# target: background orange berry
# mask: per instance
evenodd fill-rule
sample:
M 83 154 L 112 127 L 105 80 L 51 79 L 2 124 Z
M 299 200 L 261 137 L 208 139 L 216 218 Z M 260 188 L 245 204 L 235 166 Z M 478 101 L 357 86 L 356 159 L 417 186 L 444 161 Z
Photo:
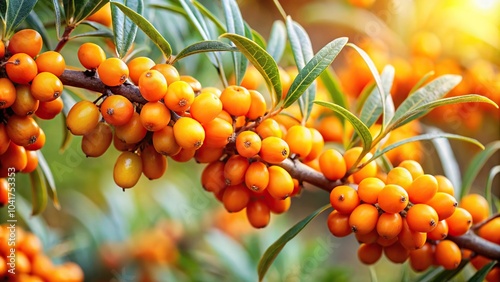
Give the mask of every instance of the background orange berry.
M 156 64 L 150 69 L 155 70 L 156 70 L 163 74 L 167 81 L 168 86 L 169 85 L 176 81 L 180 81 L 180 76 L 177 70 L 173 65 L 167 64 Z
M 350 214 L 360 203 L 359 197 L 355 189 L 349 186 L 345 185 L 341 185 L 334 188 L 330 193 L 330 202 L 333 208 L 341 213 L 346 214 Z
M 408 224 L 406 218 L 403 218 L 403 225 L 401 231 L 398 235 L 398 239 L 400 244 L 406 249 L 411 250 L 415 250 L 421 248 L 425 243 L 427 239 L 427 233 L 423 232 L 419 232 L 411 229 Z
M 295 154 L 301 157 L 306 157 L 310 152 L 312 148 L 312 136 L 311 132 L 307 127 L 300 125 L 295 125 L 290 127 L 287 132 L 284 139 L 287 143 L 290 149 L 290 152 Z
M 489 214 L 489 204 L 487 200 L 483 196 L 479 194 L 472 193 L 464 196 L 460 201 L 459 206 L 467 210 L 471 215 L 473 220 L 473 224 L 479 223 L 488 218 Z
M 500 218 L 498 217 L 493 219 L 481 227 L 478 232 L 478 235 L 483 238 L 487 240 L 495 243 L 500 245 L 500 236 L 497 235 L 500 233 Z
M 377 171 L 377 167 L 376 162 L 372 161 L 366 164 L 362 169 L 357 170 L 352 174 L 354 182 L 358 184 L 365 178 L 370 177 L 376 176 Z M 344 152 L 344 157 L 346 165 L 348 171 L 354 169 L 353 166 L 356 161 L 359 157 L 362 152 L 362 147 L 354 147 Z M 372 154 L 368 152 L 361 160 L 358 165 L 358 166 L 366 163 L 372 156 Z
M 449 235 L 456 236 L 460 236 L 466 233 L 470 228 L 472 224 L 472 215 L 466 210 L 460 207 L 457 207 L 452 215 L 446 219 L 449 229 Z
M 460 248 L 453 242 L 449 240 L 442 240 L 436 245 L 435 252 L 435 259 L 437 264 L 444 267 L 446 269 L 453 269 L 457 268 L 461 261 L 462 257 Z
M 255 130 L 258 135 L 263 139 L 272 136 L 281 138 L 282 136 L 282 132 L 278 123 L 278 122 L 273 119 L 268 118 L 263 121 L 257 126 Z
M 129 76 L 129 71 L 127 66 L 121 59 L 117 58 L 107 58 L 98 66 L 97 71 L 99 77 L 104 84 L 108 86 L 118 86 L 122 84 L 126 81 Z
M 402 167 L 396 167 L 394 168 L 388 172 L 386 179 L 386 184 L 395 184 L 400 186 L 404 188 L 404 189 L 408 191 L 407 189 L 411 184 L 413 180 L 411 173 L 406 169 Z
M 447 193 L 453 196 L 454 196 L 454 187 L 450 180 L 446 177 L 441 175 L 436 175 L 435 177 L 438 182 L 438 192 L 442 192 Z
M 379 260 L 382 255 L 383 249 L 383 247 L 376 243 L 372 243 L 370 244 L 361 244 L 358 249 L 357 254 L 359 260 L 363 263 L 369 265 L 376 263 Z
M 322 153 L 319 157 L 319 166 L 322 173 L 327 179 L 332 180 L 336 180 L 340 179 L 344 177 L 347 170 L 346 164 L 344 159 L 341 153 L 334 149 L 328 149 Z
M 79 48 L 77 54 L 80 63 L 87 69 L 97 69 L 102 62 L 106 59 L 106 55 L 103 49 L 99 45 L 92 43 L 88 42 L 82 44 Z
M 250 120 L 254 120 L 265 115 L 267 108 L 266 102 L 262 94 L 256 90 L 249 90 L 250 96 L 251 96 L 251 100 L 250 107 L 246 115 Z
M 434 176 L 428 174 L 424 174 L 417 177 L 406 189 L 409 195 L 410 201 L 413 203 L 423 203 L 428 201 L 432 199 L 438 190 L 438 182 Z
M 421 165 L 417 161 L 413 160 L 405 160 L 398 164 L 398 167 L 402 167 L 408 170 L 411 174 L 413 179 L 415 179 L 419 176 L 424 174 L 424 171 Z

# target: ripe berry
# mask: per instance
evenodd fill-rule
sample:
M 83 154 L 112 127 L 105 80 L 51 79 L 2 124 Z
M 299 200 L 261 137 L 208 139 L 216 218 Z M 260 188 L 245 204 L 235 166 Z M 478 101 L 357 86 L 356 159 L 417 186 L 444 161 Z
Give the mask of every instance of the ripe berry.
M 384 247 L 384 254 L 387 258 L 390 261 L 394 263 L 401 264 L 405 262 L 408 258 L 410 253 L 410 251 L 403 246 L 402 246 L 400 242 L 396 242 L 388 247 Z
M 462 257 L 460 248 L 453 242 L 449 240 L 442 240 L 436 245 L 435 252 L 435 259 L 437 264 L 442 266 L 446 269 L 453 269 L 457 268 L 461 261 Z
M 246 172 L 250 164 L 249 163 L 248 159 L 239 155 L 232 155 L 227 161 L 224 167 L 224 176 L 226 183 L 228 186 L 240 184 L 244 182 Z
M 286 170 L 281 167 L 277 166 L 271 166 L 268 168 L 269 174 L 269 183 L 266 190 L 273 198 L 278 199 L 284 199 L 288 197 L 293 192 L 294 186 L 292 178 Z
M 262 142 L 259 136 L 255 132 L 251 131 L 244 131 L 239 133 L 236 139 L 236 147 L 238 154 L 244 157 L 249 158 L 256 156 L 259 152 L 261 148 Z
M 35 113 L 36 116 L 42 119 L 44 119 L 48 120 L 52 119 L 59 114 L 62 110 L 64 106 L 63 99 L 60 97 L 56 99 L 48 102 L 40 102 L 38 108 Z
M 134 107 L 132 103 L 128 99 L 123 96 L 119 95 L 111 95 L 106 98 L 100 105 L 100 111 L 105 121 L 111 125 L 120 126 L 125 124 L 129 122 L 134 112 Z
M 212 192 L 217 195 L 218 193 L 226 187 L 226 184 L 224 176 L 224 169 L 225 163 L 221 161 L 216 161 L 207 165 L 204 169 L 202 173 L 201 180 L 203 188 L 207 191 Z
M 204 143 L 207 147 L 216 148 L 222 148 L 226 146 L 229 142 L 229 140 L 233 134 L 234 130 L 232 124 L 220 118 L 216 118 L 211 121 L 202 125 L 205 132 L 205 138 Z
M 253 191 L 259 193 L 263 191 L 268 187 L 269 181 L 269 171 L 267 165 L 259 161 L 251 163 L 248 167 L 245 174 L 245 183 L 248 188 Z
M 329 229 L 333 236 L 338 237 L 343 237 L 347 236 L 352 233 L 352 230 L 350 225 L 349 224 L 349 215 L 340 213 L 336 210 L 333 210 L 329 215 L 327 221 L 327 225 Z
M 438 182 L 438 192 L 442 192 L 450 194 L 452 196 L 454 196 L 454 189 L 453 185 L 449 179 L 444 176 L 440 175 L 436 175 L 435 177 Z
M 355 183 L 359 184 L 364 178 L 370 177 L 374 177 L 377 172 L 376 162 L 372 161 L 370 163 L 364 164 L 372 157 L 372 154 L 368 152 L 361 160 L 358 165 L 365 164 L 365 166 L 361 169 L 358 170 L 352 174 L 353 179 Z M 346 164 L 348 170 L 354 169 L 353 166 L 355 162 L 359 157 L 363 149 L 360 147 L 354 147 L 344 152 L 344 157 Z
M 237 212 L 242 210 L 248 206 L 250 199 L 250 191 L 243 185 L 239 184 L 239 185 L 228 186 L 224 191 L 222 201 L 225 208 L 228 212 Z
M 425 174 L 418 177 L 407 187 L 407 191 L 409 195 L 410 201 L 413 203 L 423 203 L 428 201 L 432 199 L 438 190 L 438 182 L 434 176 L 427 174 Z
M 9 145 L 11 141 L 9 135 L 8 137 L 6 126 L 4 123 L 0 123 L 0 155 L 2 155 L 7 150 Z
M 440 220 L 442 221 L 439 221 L 436 227 L 432 231 L 427 233 L 427 235 L 428 239 L 433 240 L 442 240 L 446 238 L 448 234 L 448 225 L 446 221 L 444 220 Z
M 454 212 L 458 204 L 456 200 L 452 195 L 442 192 L 438 192 L 428 201 L 424 203 L 428 205 L 435 209 L 438 214 L 439 220 L 442 220 L 446 219 L 451 216 Z
M 46 140 L 46 136 L 42 128 L 40 126 L 40 133 L 35 143 L 31 144 L 23 147 L 27 150 L 35 151 L 41 149 L 45 144 Z
M 386 239 L 391 239 L 397 236 L 400 232 L 402 230 L 403 222 L 401 215 L 398 213 L 384 213 L 379 216 L 377 223 L 376 228 L 378 234 Z
M 402 167 L 396 167 L 394 168 L 388 172 L 386 180 L 386 184 L 393 184 L 398 185 L 400 186 L 406 190 L 411 184 L 413 180 L 412 177 L 411 173 L 406 169 Z
M 99 77 L 104 84 L 108 86 L 118 86 L 124 83 L 127 79 L 129 75 L 129 71 L 127 66 L 121 59 L 117 58 L 109 58 L 105 60 L 98 66 L 97 71 Z
M 422 232 L 429 232 L 433 230 L 437 226 L 438 222 L 438 214 L 433 208 L 428 205 L 424 204 L 415 204 L 408 210 L 406 218 L 408 224 L 410 228 L 415 231 Z
M 249 111 L 252 99 L 250 94 L 248 90 L 241 86 L 232 85 L 227 87 L 223 90 L 221 94 L 220 99 L 223 105 L 223 109 L 233 116 L 245 116 Z
M 24 53 L 28 55 L 33 58 L 40 52 L 42 48 L 43 42 L 41 35 L 35 30 L 31 29 L 22 29 L 14 34 L 9 41 L 8 50 L 10 54 Z
M 163 103 L 159 102 L 149 102 L 144 104 L 141 110 L 140 117 L 141 124 L 149 131 L 157 131 L 162 129 L 167 126 L 171 119 L 171 114 L 167 107 Z
M 204 124 L 209 122 L 216 118 L 222 111 L 222 103 L 217 95 L 211 92 L 202 92 L 200 95 L 196 96 L 193 102 L 190 107 L 190 112 L 192 117 L 201 123 Z
M 367 265 L 370 265 L 375 263 L 380 259 L 382 255 L 383 247 L 376 243 L 372 243 L 370 244 L 361 244 L 359 247 L 357 252 L 358 258 L 361 262 Z
M 347 170 L 345 161 L 341 153 L 334 149 L 328 149 L 321 154 L 319 158 L 319 163 L 320 169 L 322 173 L 327 179 L 332 180 L 337 180 L 343 178 Z
M 500 218 L 498 217 L 491 220 L 481 227 L 478 232 L 478 235 L 483 238 L 487 240 L 500 245 L 500 236 L 498 236 L 498 235 L 500 231 Z
M 52 101 L 61 96 L 63 89 L 63 85 L 59 78 L 53 74 L 49 72 L 39 72 L 33 80 L 31 86 L 31 93 L 33 97 L 41 101 L 46 102 Z
M 182 149 L 175 140 L 173 128 L 172 126 L 167 126 L 162 129 L 154 132 L 153 135 L 153 145 L 157 152 L 161 153 L 163 155 L 168 156 L 172 156 L 178 153 Z
M 330 193 L 330 202 L 333 208 L 341 213 L 345 214 L 349 214 L 358 206 L 360 202 L 359 197 L 355 189 L 349 186 L 345 185 L 341 185 L 334 188 Z
M 73 135 L 84 135 L 92 131 L 97 125 L 99 121 L 100 114 L 99 113 L 99 108 L 93 103 L 90 101 L 84 100 L 76 103 L 70 110 L 68 114 L 66 119 L 66 123 L 67 127 Z
M 139 85 L 140 77 L 146 72 L 152 68 L 155 64 L 155 62 L 151 59 L 147 57 L 137 57 L 127 62 L 127 66 L 129 70 L 129 75 L 130 79 L 135 85 Z M 162 80 L 165 82 L 165 91 L 166 89 L 166 80 Z M 161 75 L 163 79 L 164 79 L 163 75 Z
M 28 55 L 24 53 L 17 53 L 10 57 L 8 61 L 5 66 L 7 75 L 11 81 L 20 84 L 27 84 L 33 80 L 38 73 L 37 65 L 33 59 Z
M 262 140 L 261 147 L 259 154 L 262 159 L 266 162 L 273 164 L 278 164 L 285 160 L 289 155 L 290 150 L 288 145 L 283 139 L 276 137 L 271 136 L 266 138 Z
M 246 212 L 249 223 L 255 228 L 262 228 L 266 227 L 269 223 L 270 219 L 270 210 L 264 200 L 253 200 L 248 203 L 248 204 L 246 208 Z
M 162 74 L 158 71 L 154 70 L 147 70 L 141 74 L 138 80 L 138 84 L 141 95 L 147 100 L 151 102 L 156 102 L 163 98 L 167 92 L 167 84 L 166 80 Z
M 422 166 L 417 161 L 413 160 L 405 160 L 400 163 L 399 163 L 398 167 L 402 167 L 408 170 L 411 174 L 413 179 L 415 179 L 420 176 L 424 174 L 424 172 Z
M 410 260 L 410 265 L 413 270 L 417 272 L 421 272 L 427 270 L 429 267 L 433 265 L 434 261 L 434 246 L 429 243 L 426 243 L 422 248 L 415 250 L 410 251 L 409 262 Z
M 288 129 L 287 133 L 284 139 L 287 144 L 288 144 L 290 148 L 290 152 L 295 154 L 301 157 L 306 157 L 310 152 L 312 148 L 312 136 L 311 132 L 307 127 L 300 125 L 294 125 Z
M 470 228 L 472 224 L 472 215 L 466 210 L 460 207 L 457 207 L 452 215 L 446 219 L 449 229 L 449 235 L 456 236 L 460 236 L 466 233 Z
M 142 162 L 142 172 L 147 178 L 151 180 L 160 178 L 164 174 L 168 167 L 167 158 L 156 151 L 154 147 L 149 145 L 142 149 L 140 155 Z
M 473 224 L 479 223 L 488 218 L 489 214 L 489 204 L 487 200 L 481 195 L 472 193 L 464 196 L 460 201 L 459 207 L 460 206 L 468 211 L 471 215 L 473 220 Z
M 364 204 L 364 203 L 357 206 L 351 213 L 349 217 L 349 224 L 351 228 L 354 233 L 366 234 L 370 232 L 376 228 L 379 215 L 378 210 L 376 207 L 370 204 Z
M 109 124 L 103 122 L 99 122 L 95 127 L 95 128 L 85 135 L 83 137 L 81 143 L 81 148 L 86 157 L 98 157 L 104 154 L 111 144 L 113 137 L 113 133 L 111 128 Z
M 310 152 L 307 156 L 303 158 L 303 161 L 306 162 L 311 161 L 316 159 L 320 156 L 323 151 L 324 147 L 324 141 L 323 137 L 319 131 L 314 128 L 307 128 L 311 131 L 312 139 L 312 147 Z
M 258 135 L 263 139 L 272 136 L 280 138 L 282 137 L 282 132 L 279 124 L 276 120 L 268 118 L 263 121 L 257 126 L 255 130 Z
M 177 120 L 173 127 L 174 134 L 175 138 L 177 144 L 183 148 L 188 149 L 198 149 L 203 144 L 205 137 L 205 132 L 201 124 L 195 120 L 191 118 L 187 117 L 182 117 Z
M 173 65 L 167 64 L 156 64 L 150 69 L 159 71 L 164 76 L 166 80 L 168 85 L 172 84 L 173 82 L 178 81 L 180 80 L 180 76 L 177 70 Z
M 210 163 L 219 160 L 224 154 L 224 148 L 211 148 L 204 145 L 203 144 L 200 148 L 195 151 L 195 155 L 194 157 L 197 163 Z
M 8 120 L 6 127 L 6 131 L 11 141 L 20 146 L 27 146 L 35 143 L 40 134 L 40 128 L 34 119 L 28 116 L 22 116 L 12 115 Z
M 194 92 L 190 85 L 186 82 L 182 81 L 176 81 L 169 85 L 164 98 L 165 105 L 171 110 L 178 112 L 182 112 L 188 110 L 195 98 Z
M 97 69 L 102 62 L 106 59 L 106 55 L 103 49 L 99 45 L 92 43 L 88 42 L 81 45 L 78 50 L 77 55 L 80 63 L 87 69 Z
M 264 116 L 267 110 L 267 107 L 266 102 L 262 94 L 256 90 L 249 90 L 250 96 L 251 96 L 251 100 L 250 107 L 246 115 L 250 120 L 255 120 L 260 117 Z
M 15 100 L 11 107 L 15 114 L 21 116 L 33 115 L 38 108 L 39 104 L 39 100 L 38 100 L 31 95 L 30 87 L 27 85 L 18 85 L 16 88 L 16 95 Z
M 8 169 L 12 168 L 16 171 L 22 171 L 26 167 L 27 163 L 27 157 L 25 147 L 17 145 L 13 142 L 10 142 L 9 146 L 5 153 L 0 156 L 0 174 L 3 177 L 7 177 Z
M 408 193 L 401 187 L 397 185 L 393 184 L 389 184 L 384 187 L 379 193 L 378 198 L 378 203 L 380 208 L 384 211 L 390 213 L 398 213 L 404 209 L 405 209 L 409 201 Z
M 13 83 L 9 79 L 5 78 L 0 78 L 0 109 L 5 109 L 13 105 L 16 99 L 16 88 Z
M 35 61 L 37 65 L 38 72 L 49 72 L 53 74 L 58 77 L 62 75 L 66 67 L 65 61 L 63 56 L 59 52 L 51 51 L 46 51 L 38 56 Z
M 113 178 L 116 184 L 123 189 L 130 188 L 136 185 L 142 173 L 142 162 L 140 157 L 136 154 L 132 152 L 122 152 L 117 159 L 114 166 L 113 174 Z
M 123 125 L 119 126 L 115 126 L 115 135 L 121 140 L 128 144 L 135 144 L 140 142 L 146 136 L 147 132 L 146 128 L 142 125 L 141 121 L 140 116 L 137 112 L 134 112 L 129 122 Z
M 381 180 L 378 178 L 373 177 L 369 177 L 364 179 L 359 183 L 358 188 L 358 194 L 361 200 L 364 202 L 368 203 L 373 204 L 377 203 L 378 199 L 378 196 L 381 190 L 385 187 L 385 183 Z

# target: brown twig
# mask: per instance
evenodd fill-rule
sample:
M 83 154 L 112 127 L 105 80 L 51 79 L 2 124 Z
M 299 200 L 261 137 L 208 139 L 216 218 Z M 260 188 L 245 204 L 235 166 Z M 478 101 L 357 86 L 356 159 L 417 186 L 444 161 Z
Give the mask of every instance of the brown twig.
M 308 166 L 304 164 L 297 159 L 293 160 L 288 158 L 279 165 L 290 173 L 291 176 L 296 179 L 300 182 L 306 182 L 315 186 L 325 191 L 329 192 L 337 186 L 342 185 L 341 181 L 331 181 L 327 179 L 324 175 Z
M 476 254 L 495 260 L 500 260 L 500 245 L 494 243 L 486 240 L 478 236 L 474 232 L 469 231 L 469 232 L 461 236 L 448 236 L 447 238 L 455 243 L 462 248 L 468 249 L 472 251 Z

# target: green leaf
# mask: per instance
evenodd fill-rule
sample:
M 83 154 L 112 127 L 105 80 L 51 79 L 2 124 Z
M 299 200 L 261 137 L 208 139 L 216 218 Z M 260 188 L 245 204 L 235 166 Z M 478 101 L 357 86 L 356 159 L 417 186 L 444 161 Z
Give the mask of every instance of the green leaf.
M 172 52 L 171 46 L 153 25 L 149 21 L 139 14 L 133 10 L 122 4 L 117 2 L 111 1 L 111 5 L 117 7 L 143 31 L 162 52 L 165 57 L 168 58 L 171 56 Z
M 181 59 L 189 56 L 195 54 L 206 52 L 228 51 L 233 52 L 238 51 L 237 48 L 226 43 L 214 40 L 208 40 L 206 41 L 200 41 L 188 46 L 181 51 L 179 53 L 172 62 L 173 63 Z
M 405 114 L 400 117 L 399 122 L 395 127 L 399 127 L 409 122 L 425 115 L 432 109 L 438 107 L 447 105 L 463 103 L 478 102 L 487 103 L 499 108 L 493 101 L 486 97 L 481 95 L 475 94 L 468 94 L 464 95 L 451 97 L 439 99 L 431 102 L 425 103 Z
M 323 73 L 323 72 L 333 61 L 345 45 L 347 42 L 347 38 L 343 37 L 344 38 L 339 38 L 332 41 L 325 46 L 301 69 L 289 88 L 284 104 L 284 108 L 288 107 L 294 103 L 306 90 L 315 80 L 319 76 Z M 312 105 L 312 101 L 308 101 L 307 98 L 311 98 L 306 93 L 304 102 Z M 307 111 L 308 114 L 311 111 Z
M 59 2 L 59 0 L 52 0 L 52 3 L 54 8 L 55 22 L 55 26 L 56 34 L 58 38 L 61 34 L 60 32 L 62 20 L 61 22 L 61 8 Z
M 110 1 L 106 0 L 89 0 L 85 1 L 77 0 L 62 0 L 66 18 L 66 24 L 69 26 L 77 26 L 80 22 L 84 20 L 89 16 L 96 12 L 107 3 Z
M 481 169 L 490 157 L 500 149 L 500 141 L 495 141 L 486 145 L 484 150 L 475 155 L 471 161 L 467 169 L 464 174 L 461 189 L 460 198 L 456 200 L 460 200 L 463 196 L 468 194 L 474 181 Z
M 124 13 L 121 11 L 114 5 L 111 9 L 112 19 L 114 38 L 114 42 L 118 56 L 122 58 L 125 56 L 133 44 L 137 33 L 138 26 L 133 23 L 130 18 L 126 17 Z M 115 0 L 114 4 L 115 3 L 119 3 L 125 6 L 141 15 L 143 11 L 143 0 Z
M 248 38 L 245 32 L 245 25 L 241 13 L 237 4 L 234 0 L 222 0 L 222 5 L 226 21 L 227 33 L 231 33 L 240 35 Z M 244 54 L 234 52 L 232 55 L 234 67 L 235 80 L 237 85 L 240 85 L 246 71 L 248 65 L 248 61 L 244 55 Z
M 347 108 L 347 103 L 346 96 L 342 93 L 338 77 L 335 74 L 331 68 L 328 68 L 324 70 L 320 76 L 320 78 L 323 84 L 330 95 L 331 98 L 334 103 L 344 108 Z
M 428 72 L 423 76 L 419 79 L 419 80 L 412 88 L 409 92 L 409 95 L 413 94 L 416 90 L 425 84 L 427 80 L 435 74 L 436 73 L 432 70 Z
M 173 12 L 181 15 L 187 18 L 188 18 L 188 14 L 186 12 L 183 8 L 173 4 L 168 4 L 168 3 L 166 4 L 151 4 L 147 5 L 151 8 L 156 9 L 161 9 Z M 195 3 L 199 3 L 196 1 L 192 2 Z
M 491 261 L 479 270 L 471 277 L 466 281 L 471 282 L 480 282 L 484 281 L 487 275 L 493 268 L 497 263 L 497 261 L 493 260 Z
M 87 37 L 101 37 L 112 38 L 113 36 L 112 32 L 108 29 L 109 30 L 99 30 L 81 33 L 71 37 L 71 39 Z
M 267 48 L 267 52 L 273 57 L 276 62 L 279 62 L 281 59 L 285 50 L 287 37 L 286 33 L 287 31 L 285 26 L 283 22 L 279 20 L 275 20 L 273 24 L 270 33 Z
M 0 13 L 2 14 L 3 24 L 3 38 L 10 38 L 14 34 L 17 27 L 28 17 L 30 13 L 33 9 L 37 1 L 38 0 L 33 0 L 15 1 L 12 0 L 8 1 L 0 1 Z
M 47 193 L 46 182 L 42 171 L 40 167 L 37 167 L 34 171 L 30 173 L 30 177 L 32 200 L 32 216 L 40 214 L 45 208 L 47 204 Z
M 25 20 L 28 25 L 29 26 L 33 29 L 37 30 L 40 34 L 44 45 L 47 50 L 52 50 L 51 42 L 52 42 L 51 38 L 49 36 L 46 28 L 41 20 L 35 12 L 36 11 L 31 11 L 29 15 Z
M 313 101 L 317 104 L 325 107 L 331 110 L 336 112 L 341 115 L 352 124 L 354 129 L 356 133 L 360 136 L 363 147 L 363 152 L 367 152 L 371 149 L 372 141 L 372 137 L 370 132 L 367 126 L 353 114 L 348 110 L 338 105 L 329 102 L 319 101 Z
M 204 6 L 198 1 L 194 0 L 192 2 L 200 12 L 213 22 L 217 28 L 221 33 L 226 33 L 227 31 L 227 29 L 226 28 L 218 18 Z
M 386 115 L 386 104 L 387 106 L 386 97 L 390 94 L 385 92 L 379 73 L 373 61 L 366 52 L 354 44 L 352 43 L 346 44 L 351 47 L 359 53 L 367 65 L 375 81 L 375 83 L 379 92 L 384 94 L 380 95 L 382 101 L 381 106 L 382 104 L 382 114 L 383 116 L 382 131 L 388 123 L 389 119 Z
M 449 281 L 463 270 L 463 268 L 470 262 L 467 260 L 462 260 L 458 267 L 454 269 L 450 270 L 446 270 L 444 269 L 436 274 L 436 275 L 425 281 L 436 282 Z
M 446 133 L 438 132 L 440 133 L 431 133 L 414 136 L 391 144 L 381 150 L 377 152 L 373 155 L 372 159 L 375 159 L 388 152 L 389 151 L 394 149 L 400 146 L 411 142 L 429 140 L 440 138 L 456 139 L 468 142 L 478 146 L 479 148 L 483 149 L 484 147 L 480 142 L 475 139 L 467 137 L 461 135 Z
M 369 82 L 364 86 L 356 100 L 355 109 L 354 113 L 360 113 L 365 103 L 369 96 L 375 88 L 375 86 L 376 86 L 374 81 L 370 81 L 372 82 Z
M 490 214 L 493 214 L 493 209 L 494 203 L 492 198 L 493 192 L 492 194 L 492 189 L 493 181 L 496 175 L 500 174 L 500 165 L 495 165 L 490 171 L 488 176 L 487 183 L 485 189 L 485 197 L 489 204 L 490 204 L 489 207 Z
M 455 194 L 459 194 L 458 188 L 460 190 L 461 180 L 462 179 L 459 164 L 455 157 L 453 150 L 450 143 L 448 139 L 441 138 L 431 139 L 435 148 L 445 175 L 452 183 L 455 190 Z M 445 133 L 440 129 L 435 127 L 425 126 L 425 131 L 428 133 L 433 133 L 440 134 Z
M 320 208 L 307 217 L 302 220 L 296 224 L 286 232 L 276 241 L 267 249 L 261 258 L 258 265 L 258 269 L 259 281 L 262 281 L 267 271 L 275 259 L 287 243 L 291 240 L 307 226 L 313 219 L 326 210 L 332 206 L 328 204 Z
M 403 101 L 401 105 L 397 109 L 389 124 L 389 126 L 393 129 L 403 125 L 418 117 L 410 115 L 415 110 L 425 105 L 435 101 L 441 98 L 453 88 L 461 81 L 461 77 L 457 75 L 444 75 L 435 79 L 421 88 L 417 90 L 411 95 Z M 423 112 L 417 112 L 421 114 Z
M 371 92 L 363 106 L 360 115 L 360 120 L 364 122 L 368 128 L 369 127 L 372 126 L 379 118 L 382 114 L 384 109 L 383 102 L 384 101 L 392 100 L 389 93 L 393 83 L 395 70 L 392 66 L 389 65 L 384 68 L 380 77 L 381 79 L 381 84 L 384 92 L 386 96 L 387 95 L 385 99 L 382 98 L 380 92 L 378 88 L 374 88 Z M 386 105 L 386 117 L 394 113 L 394 106 L 392 103 L 392 110 L 390 105 Z
M 43 174 L 48 194 L 52 201 L 55 208 L 59 210 L 60 209 L 60 205 L 57 193 L 57 191 L 54 178 L 49 166 L 46 160 L 41 151 L 37 151 L 37 156 L 39 161 L 38 166 Z
M 239 35 L 226 33 L 220 36 L 226 38 L 232 41 L 236 46 L 247 58 L 262 75 L 271 94 L 272 105 L 275 106 L 280 102 L 282 94 L 282 88 L 277 64 L 269 54 L 261 47 L 250 39 Z
M 253 29 L 251 29 L 252 38 L 254 42 L 258 44 L 258 45 L 264 49 L 268 48 L 265 40 L 262 35 L 255 30 Z M 249 28 L 247 24 L 245 26 Z M 247 37 L 249 37 L 248 34 Z

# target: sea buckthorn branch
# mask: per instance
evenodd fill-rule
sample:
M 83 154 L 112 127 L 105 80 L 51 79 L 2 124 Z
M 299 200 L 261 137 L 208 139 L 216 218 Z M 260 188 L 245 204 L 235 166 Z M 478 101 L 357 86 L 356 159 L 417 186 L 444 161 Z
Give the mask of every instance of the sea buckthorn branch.
M 456 237 L 454 236 L 448 236 L 447 238 L 455 243 L 462 248 L 468 249 L 472 251 L 476 254 L 495 260 L 500 260 L 500 245 L 493 243 L 482 238 L 478 236 L 474 233 L 470 231 L 464 235 Z
M 330 181 L 321 173 L 304 164 L 297 159 L 293 160 L 288 158 L 278 165 L 288 171 L 291 176 L 301 182 L 305 182 L 313 185 L 329 193 L 333 188 L 342 184 L 342 181 Z

